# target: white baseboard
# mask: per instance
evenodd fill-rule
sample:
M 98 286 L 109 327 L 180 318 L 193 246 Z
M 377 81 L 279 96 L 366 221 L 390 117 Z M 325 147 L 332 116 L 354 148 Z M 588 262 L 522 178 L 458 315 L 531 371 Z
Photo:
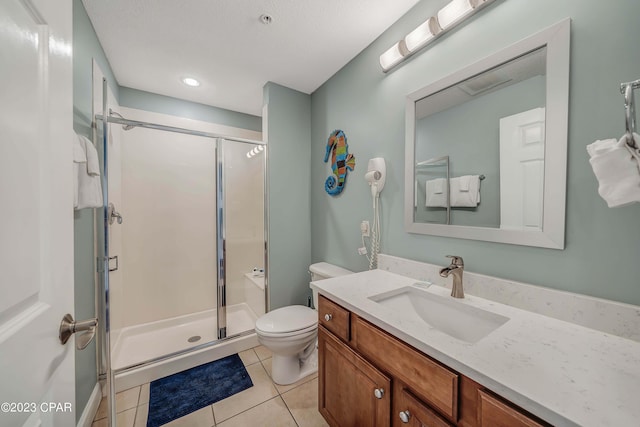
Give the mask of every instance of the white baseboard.
M 91 427 L 96 413 L 98 409 L 102 396 L 101 389 L 98 381 L 94 387 L 89 399 L 77 424 L 77 427 Z

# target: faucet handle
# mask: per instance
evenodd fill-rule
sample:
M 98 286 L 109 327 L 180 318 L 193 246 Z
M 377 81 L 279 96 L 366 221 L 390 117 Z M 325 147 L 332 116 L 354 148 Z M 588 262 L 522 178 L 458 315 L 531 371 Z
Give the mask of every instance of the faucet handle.
M 464 267 L 464 262 L 462 257 L 453 255 L 446 255 L 447 258 L 451 258 L 452 259 L 451 264 L 455 266 Z

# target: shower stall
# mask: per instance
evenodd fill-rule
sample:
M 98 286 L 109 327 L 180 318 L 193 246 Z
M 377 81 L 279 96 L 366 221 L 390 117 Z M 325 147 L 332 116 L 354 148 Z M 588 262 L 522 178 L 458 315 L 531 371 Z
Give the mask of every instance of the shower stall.
M 266 151 L 262 142 L 193 129 L 182 127 L 130 119 L 108 108 L 105 81 L 102 115 L 97 115 L 98 147 L 104 166 L 103 192 L 105 209 L 96 215 L 96 245 L 98 264 L 98 316 L 104 320 L 99 336 L 99 371 L 107 386 L 111 423 L 115 424 L 115 392 L 154 380 L 258 345 L 254 330 L 255 320 L 267 309 L 266 250 Z

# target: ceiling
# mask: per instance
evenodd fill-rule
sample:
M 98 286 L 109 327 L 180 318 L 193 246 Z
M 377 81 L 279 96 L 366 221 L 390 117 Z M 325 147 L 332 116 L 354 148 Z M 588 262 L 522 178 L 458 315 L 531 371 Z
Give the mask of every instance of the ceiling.
M 112 68 L 119 85 L 255 115 L 261 116 L 263 85 L 269 81 L 310 94 L 359 53 L 420 0 L 163 0 L 82 0 Z M 187 87 L 180 80 L 186 76 L 198 79 L 202 84 L 196 88 Z M 266 26 L 260 19 L 263 14 L 271 15 L 273 21 Z

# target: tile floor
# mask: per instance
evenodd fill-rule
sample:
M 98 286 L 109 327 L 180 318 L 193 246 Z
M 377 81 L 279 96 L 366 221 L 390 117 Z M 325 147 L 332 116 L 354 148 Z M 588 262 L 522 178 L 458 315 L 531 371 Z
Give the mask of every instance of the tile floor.
M 271 379 L 271 352 L 262 345 L 239 354 L 252 380 L 254 386 L 237 394 L 164 425 L 170 427 L 219 427 L 270 426 L 315 427 L 328 425 L 317 410 L 317 396 L 318 384 L 317 373 L 305 378 L 296 383 L 286 386 L 276 385 Z M 149 383 L 116 394 L 117 427 L 145 427 L 148 413 L 149 391 Z M 98 409 L 92 427 L 107 427 L 106 412 L 106 404 L 103 399 Z

